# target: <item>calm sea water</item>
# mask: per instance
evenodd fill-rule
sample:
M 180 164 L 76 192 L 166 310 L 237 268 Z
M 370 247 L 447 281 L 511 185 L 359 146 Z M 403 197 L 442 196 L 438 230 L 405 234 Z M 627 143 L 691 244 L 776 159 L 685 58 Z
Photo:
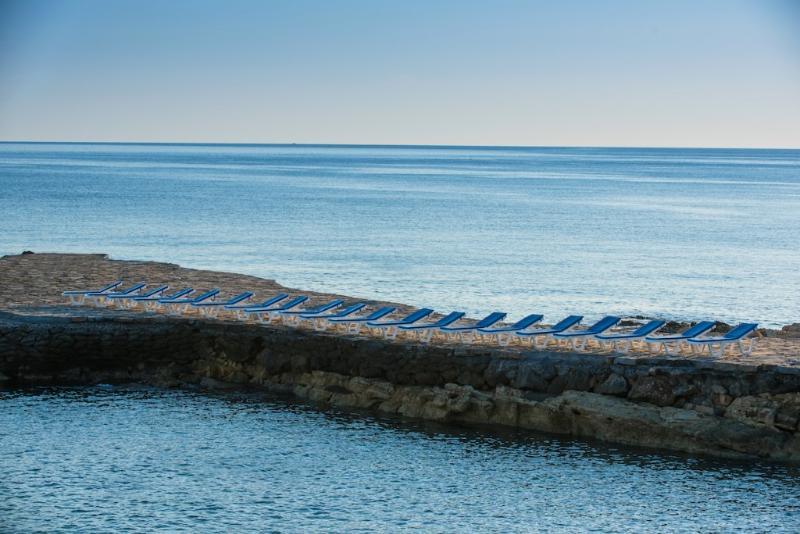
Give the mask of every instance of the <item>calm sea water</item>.
M 235 271 L 273 278 L 288 286 L 398 301 L 445 310 L 460 309 L 476 315 L 499 309 L 515 315 L 543 312 L 552 320 L 573 312 L 595 317 L 609 312 L 692 319 L 753 320 L 773 326 L 800 321 L 800 150 L 357 147 L 303 146 L 0 144 L 0 253 L 39 251 L 107 252 L 120 259 L 144 259 L 174 262 L 187 266 Z
M 175 532 L 362 531 L 486 532 L 583 531 L 606 532 L 796 532 L 800 521 L 800 470 L 788 466 L 713 461 L 635 451 L 520 432 L 454 430 L 431 425 L 312 409 L 276 399 L 207 397 L 190 393 L 135 389 L 91 389 L 0 392 L 0 532 L 80 532 L 163 531 Z

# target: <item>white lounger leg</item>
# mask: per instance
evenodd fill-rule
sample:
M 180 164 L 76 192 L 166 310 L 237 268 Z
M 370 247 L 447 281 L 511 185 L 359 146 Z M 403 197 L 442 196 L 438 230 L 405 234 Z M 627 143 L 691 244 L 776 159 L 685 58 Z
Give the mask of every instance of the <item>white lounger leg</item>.
M 738 340 L 737 344 L 740 352 L 742 356 L 747 356 L 751 355 L 755 347 L 757 342 L 757 338 L 750 338 L 749 343 L 745 343 L 745 339 Z
M 536 348 L 540 350 L 546 349 L 551 340 L 555 340 L 558 344 L 558 340 L 554 338 L 550 335 L 543 335 L 541 336 L 535 336 L 533 337 L 535 349 Z

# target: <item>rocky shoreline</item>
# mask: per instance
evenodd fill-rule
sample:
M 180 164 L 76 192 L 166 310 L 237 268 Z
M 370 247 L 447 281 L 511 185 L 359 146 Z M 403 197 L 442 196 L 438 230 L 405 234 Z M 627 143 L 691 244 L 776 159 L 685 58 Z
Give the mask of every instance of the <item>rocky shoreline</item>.
M 354 407 L 445 422 L 490 423 L 629 444 L 735 458 L 754 457 L 800 463 L 800 369 L 794 367 L 754 366 L 672 357 L 643 358 L 544 351 L 522 352 L 481 346 L 458 347 L 401 343 L 274 326 L 265 327 L 217 321 L 101 313 L 95 316 L 35 315 L 0 312 L 0 378 L 7 386 L 136 382 L 166 387 L 198 386 L 210 389 L 262 388 L 344 408 Z
M 5 386 L 115 383 L 142 383 L 165 387 L 198 387 L 210 389 L 260 389 L 291 394 L 320 403 L 447 422 L 497 424 L 634 445 L 736 458 L 759 458 L 800 464 L 800 361 L 779 352 L 795 348 L 796 340 L 782 340 L 767 353 L 748 359 L 714 359 L 643 354 L 589 353 L 483 345 L 427 344 L 330 333 L 280 326 L 262 326 L 230 321 L 149 315 L 135 312 L 59 306 L 35 295 L 52 295 L 53 289 L 35 286 L 29 257 L 26 271 L 19 275 L 21 285 L 28 284 L 27 302 L 0 302 L 0 381 Z M 80 280 L 69 287 L 92 286 L 116 265 L 130 268 L 132 262 L 115 262 L 87 255 L 84 272 L 95 273 L 91 279 Z M 54 255 L 37 263 L 41 279 L 58 286 L 59 272 L 47 273 L 46 265 L 62 265 Z M 211 277 L 209 273 L 168 266 L 173 275 Z M 0 281 L 7 284 L 12 275 L 5 258 L 0 259 Z M 159 263 L 135 262 L 143 268 L 158 270 Z M 76 255 L 69 255 L 73 264 L 84 260 Z M 272 291 L 278 284 L 261 280 Z

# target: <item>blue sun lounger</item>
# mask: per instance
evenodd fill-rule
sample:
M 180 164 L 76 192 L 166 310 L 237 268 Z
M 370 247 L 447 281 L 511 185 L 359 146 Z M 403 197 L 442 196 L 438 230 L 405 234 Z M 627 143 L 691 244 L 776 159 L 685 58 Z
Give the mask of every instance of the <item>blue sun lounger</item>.
M 743 356 L 750 355 L 756 344 L 758 338 L 750 338 L 749 343 L 745 344 L 745 337 L 757 330 L 758 323 L 742 323 L 721 336 L 711 337 L 695 337 L 687 340 L 691 347 L 694 354 L 696 348 L 698 354 L 702 354 L 703 350 L 707 347 L 710 356 L 719 357 L 723 357 L 726 349 L 729 345 L 737 344 L 740 352 Z M 719 345 L 716 350 L 713 345 Z
M 106 295 L 106 298 L 121 308 L 130 307 L 135 303 L 135 299 L 159 296 L 170 287 L 167 285 L 161 285 L 161 286 L 148 290 L 142 293 L 127 294 L 123 292 L 121 293 L 111 293 Z
M 396 331 L 398 327 L 412 324 L 430 315 L 435 310 L 427 308 L 423 308 L 413 312 L 402 319 L 385 321 L 370 321 L 365 324 L 369 329 L 374 330 L 388 338 L 391 336 L 392 338 L 396 337 L 397 333 Z
M 505 318 L 507 314 L 503 312 L 493 312 L 488 315 L 473 325 L 463 326 L 446 326 L 438 329 L 442 334 L 456 336 L 459 340 L 471 343 L 475 334 L 482 328 L 487 328 L 491 326 Z
M 267 308 L 287 298 L 289 295 L 285 293 L 280 293 L 254 306 L 252 303 L 244 304 L 227 304 L 224 306 L 225 310 L 236 314 L 237 318 L 244 319 L 245 317 L 244 309 L 258 307 Z
M 322 313 L 338 307 L 345 302 L 341 299 L 334 299 L 326 303 L 309 308 L 298 310 L 287 310 L 276 312 L 274 314 L 274 318 L 279 318 L 286 324 L 297 324 L 298 320 L 301 315 L 314 314 Z
M 552 338 L 558 341 L 568 341 L 570 346 L 574 350 L 581 350 L 585 348 L 590 340 L 596 335 L 601 333 L 616 325 L 622 318 L 614 316 L 606 316 L 586 329 L 582 330 L 557 333 L 552 334 Z
M 527 328 L 537 323 L 543 319 L 543 315 L 539 314 L 531 314 L 511 325 L 502 327 L 495 327 L 479 328 L 477 332 L 481 336 L 490 338 L 494 337 L 501 346 L 508 345 L 513 336 L 513 333 Z
M 272 313 L 282 311 L 289 310 L 299 305 L 308 300 L 309 297 L 304 295 L 300 295 L 278 306 L 258 306 L 245 308 L 241 311 L 245 320 L 250 319 L 253 315 L 260 323 L 267 324 L 270 322 Z
M 716 324 L 712 321 L 701 321 L 683 332 L 679 334 L 673 334 L 658 336 L 649 336 L 644 339 L 645 343 L 647 343 L 649 351 L 657 353 L 663 349 L 666 354 L 678 353 L 684 344 L 688 346 L 688 339 L 699 336 L 712 329 Z
M 131 296 L 140 294 L 140 290 L 147 286 L 145 282 L 140 282 L 118 292 L 91 294 L 86 295 L 85 299 L 88 301 L 93 301 L 93 305 L 98 306 L 102 306 L 111 302 L 106 299 L 111 296 Z
M 105 294 L 110 292 L 122 284 L 124 280 L 117 280 L 101 288 L 94 290 L 68 290 L 62 292 L 62 296 L 68 297 L 70 305 L 79 305 L 83 304 L 85 297 L 89 295 Z
M 535 348 L 542 348 L 546 347 L 553 334 L 564 332 L 576 325 L 583 319 L 583 316 L 577 315 L 572 315 L 563 319 L 551 327 L 532 330 L 520 331 L 515 332 L 514 336 L 522 339 L 531 339 L 531 345 Z M 542 340 L 541 345 L 537 340 Z
M 255 294 L 251 292 L 242 292 L 226 301 L 214 302 L 203 302 L 191 303 L 191 306 L 197 308 L 201 315 L 211 318 L 216 317 L 219 311 L 224 310 L 224 306 L 235 305 L 248 300 Z
M 647 336 L 655 332 L 666 324 L 666 321 L 660 320 L 652 320 L 629 332 L 625 332 L 608 334 L 600 334 L 594 335 L 595 339 L 599 341 L 601 346 L 608 347 L 616 351 L 617 343 L 621 343 L 621 352 L 626 353 L 632 348 L 634 341 L 641 340 Z
M 431 339 L 435 331 L 442 327 L 447 326 L 462 318 L 465 314 L 465 312 L 456 312 L 454 311 L 433 323 L 404 325 L 399 326 L 395 331 L 393 338 L 401 331 L 408 333 L 414 333 L 420 341 L 427 342 Z
M 362 302 L 353 304 L 333 313 L 328 310 L 320 312 L 303 313 L 297 317 L 298 322 L 308 321 L 311 322 L 315 329 L 322 331 L 326 328 L 320 326 L 328 323 L 328 320 L 333 319 L 347 317 L 359 311 L 365 307 L 367 304 Z
M 191 309 L 192 305 L 214 299 L 219 294 L 220 289 L 216 288 L 205 292 L 193 298 L 170 298 L 162 299 L 158 301 L 163 307 L 164 305 L 168 314 L 175 315 L 179 315 L 185 311 Z
M 328 319 L 345 317 L 362 309 L 366 306 L 366 303 L 356 303 L 336 312 L 328 313 L 329 310 L 313 312 L 302 312 L 299 317 L 302 319 Z
M 170 295 L 165 296 L 157 294 L 151 296 L 141 295 L 132 297 L 131 301 L 129 301 L 130 306 L 133 307 L 141 303 L 146 311 L 155 311 L 159 306 L 161 300 L 167 300 L 178 299 L 186 296 L 192 293 L 194 289 L 190 287 L 186 287 Z
M 359 333 L 362 325 L 382 318 L 394 312 L 397 308 L 393 306 L 386 306 L 375 310 L 366 316 L 354 317 L 344 317 L 330 318 L 318 325 L 322 330 L 326 329 L 328 325 L 338 326 L 339 324 L 343 324 L 347 332 L 354 333 Z

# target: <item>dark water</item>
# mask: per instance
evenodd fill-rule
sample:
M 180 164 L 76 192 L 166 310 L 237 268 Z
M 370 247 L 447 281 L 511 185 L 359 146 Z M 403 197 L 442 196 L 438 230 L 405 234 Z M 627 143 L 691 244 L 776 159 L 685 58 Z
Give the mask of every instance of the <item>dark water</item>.
M 0 144 L 0 253 L 35 251 L 107 252 L 120 259 L 149 259 L 274 278 L 287 286 L 397 301 L 444 310 L 461 309 L 477 317 L 499 308 L 516 317 L 536 311 L 551 322 L 573 312 L 592 317 L 613 313 L 697 319 L 746 320 L 773 326 L 800 321 L 800 276 L 798 246 L 800 231 L 800 150 L 521 148 L 180 145 Z
M 496 429 L 463 429 L 313 409 L 277 399 L 250 397 L 209 397 L 190 393 L 140 389 L 93 388 L 1 392 L 0 406 L 0 532 L 101 532 L 146 531 L 189 532 L 432 531 L 532 532 L 536 531 L 653 532 L 797 532 L 800 527 L 800 470 L 787 466 L 702 460 Z

